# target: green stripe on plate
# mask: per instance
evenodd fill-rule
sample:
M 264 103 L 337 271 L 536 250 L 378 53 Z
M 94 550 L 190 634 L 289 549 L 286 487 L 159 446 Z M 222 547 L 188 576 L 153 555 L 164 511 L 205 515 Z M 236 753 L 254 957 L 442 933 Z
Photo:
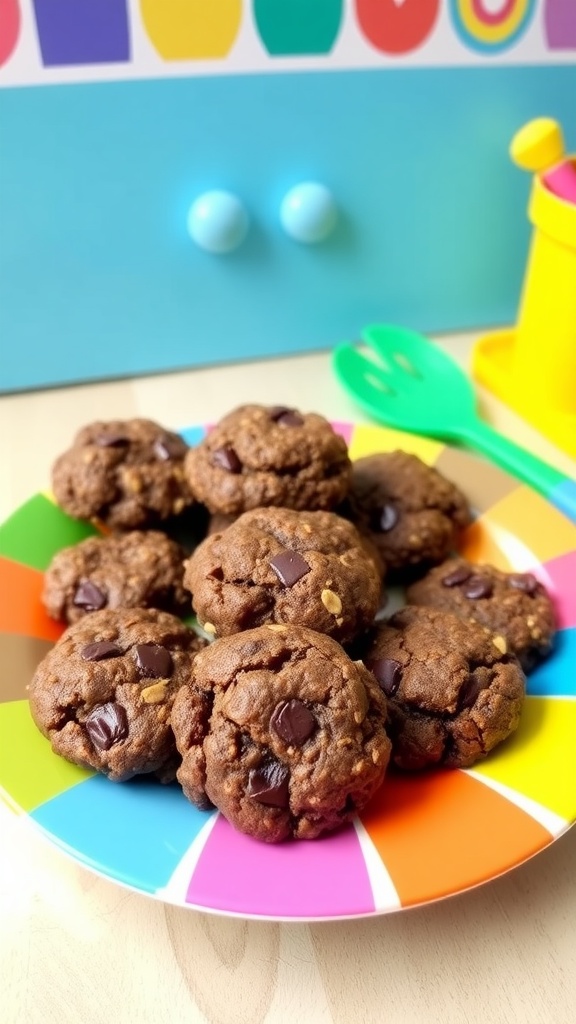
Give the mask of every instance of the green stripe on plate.
M 91 523 L 74 519 L 69 516 L 43 494 L 37 494 L 16 510 L 0 527 L 0 554 L 20 563 L 42 571 L 46 569 L 52 558 L 61 548 L 73 545 L 98 532 Z

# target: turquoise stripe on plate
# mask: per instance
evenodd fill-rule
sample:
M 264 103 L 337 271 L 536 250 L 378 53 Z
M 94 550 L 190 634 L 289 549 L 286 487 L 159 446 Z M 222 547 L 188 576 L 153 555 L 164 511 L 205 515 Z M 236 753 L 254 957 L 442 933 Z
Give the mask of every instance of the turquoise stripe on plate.
M 180 435 L 189 446 L 193 447 L 200 443 L 206 433 L 206 428 L 201 425 L 187 427 L 179 431 Z
M 74 857 L 103 874 L 145 892 L 153 893 L 166 885 L 180 860 L 207 820 L 208 812 L 201 812 L 188 802 L 177 784 L 165 786 L 151 779 L 140 778 L 124 783 L 113 783 L 101 775 L 97 775 L 55 797 L 32 812 L 31 817 L 48 833 L 52 839 Z
M 563 697 L 576 696 L 576 628 L 559 631 L 556 636 L 553 653 L 550 658 L 544 661 L 528 676 L 527 685 L 527 693 L 531 696 L 556 696 Z
M 566 478 L 562 483 L 558 485 L 550 492 L 549 497 L 552 503 L 570 519 L 576 523 L 576 481 Z

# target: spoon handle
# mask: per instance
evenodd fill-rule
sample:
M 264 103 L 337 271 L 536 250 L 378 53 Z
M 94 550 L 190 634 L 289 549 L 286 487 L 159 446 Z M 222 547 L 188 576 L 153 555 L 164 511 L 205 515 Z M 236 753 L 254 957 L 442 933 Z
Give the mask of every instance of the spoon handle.
M 504 469 L 534 488 L 563 511 L 572 521 L 576 523 L 576 482 L 510 440 L 479 419 L 475 419 L 464 426 L 459 434 L 460 439 L 478 450 Z

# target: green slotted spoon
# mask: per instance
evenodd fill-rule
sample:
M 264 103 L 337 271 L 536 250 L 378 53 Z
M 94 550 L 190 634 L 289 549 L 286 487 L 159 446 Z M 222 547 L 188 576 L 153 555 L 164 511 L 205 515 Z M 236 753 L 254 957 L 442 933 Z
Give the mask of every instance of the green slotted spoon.
M 389 426 L 399 429 L 463 444 L 481 452 L 500 466 L 537 490 L 550 500 L 554 500 L 553 491 L 563 484 L 562 501 L 557 504 L 576 523 L 576 485 L 569 478 L 504 437 L 479 418 L 472 384 L 460 367 L 439 348 L 420 334 L 392 325 L 371 325 L 362 331 L 361 340 L 367 351 L 349 343 L 340 344 L 333 352 L 333 366 L 337 377 L 344 388 L 369 415 Z

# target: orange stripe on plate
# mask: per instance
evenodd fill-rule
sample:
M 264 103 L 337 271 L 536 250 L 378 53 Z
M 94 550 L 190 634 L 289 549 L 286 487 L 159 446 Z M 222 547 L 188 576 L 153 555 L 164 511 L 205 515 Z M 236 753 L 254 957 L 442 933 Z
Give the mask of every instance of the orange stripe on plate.
M 553 837 L 543 826 L 499 794 L 461 772 L 449 770 L 411 775 L 390 774 L 380 792 L 361 816 L 361 820 L 389 873 L 404 907 L 450 895 L 490 879 L 520 863 L 550 843 Z
M 558 510 L 539 494 L 527 487 L 520 485 L 514 491 L 492 506 L 485 518 L 487 523 L 493 522 L 507 530 L 524 544 L 535 556 L 535 561 L 543 562 L 576 550 L 576 527 Z
M 490 523 L 487 516 L 483 516 L 471 524 L 465 532 L 459 544 L 459 553 L 471 562 L 489 564 L 494 566 L 503 571 L 508 572 L 515 568 L 497 543 L 493 534 L 490 530 Z
M 13 633 L 56 642 L 63 632 L 63 626 L 50 619 L 45 611 L 41 602 L 41 596 L 43 584 L 43 574 L 36 570 L 0 556 L 0 631 Z

